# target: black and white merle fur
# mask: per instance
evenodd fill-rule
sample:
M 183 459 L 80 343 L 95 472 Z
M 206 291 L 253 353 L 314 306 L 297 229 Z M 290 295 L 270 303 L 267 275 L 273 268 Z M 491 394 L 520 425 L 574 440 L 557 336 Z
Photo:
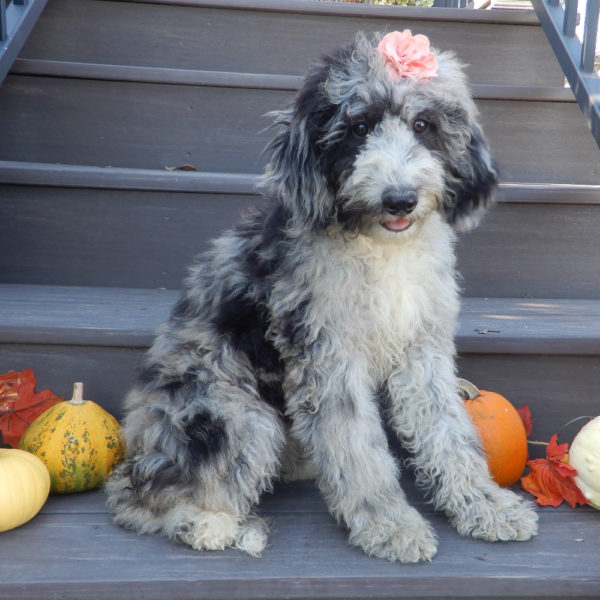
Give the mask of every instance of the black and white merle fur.
M 454 337 L 459 306 L 454 253 L 455 230 L 473 226 L 491 202 L 496 173 L 461 66 L 449 53 L 437 53 L 439 76 L 432 79 L 392 81 L 377 47 L 378 36 L 361 36 L 320 63 L 309 73 L 291 108 L 274 114 L 280 130 L 268 148 L 269 159 L 264 178 L 265 204 L 234 230 L 215 240 L 213 249 L 193 266 L 183 294 L 149 352 L 140 379 L 127 398 L 123 431 L 128 453 L 107 484 L 108 506 L 118 524 L 142 533 L 160 532 L 202 550 L 233 546 L 258 556 L 267 544 L 266 524 L 254 511 L 262 493 L 271 490 L 273 480 L 313 474 L 332 514 L 348 528 L 350 542 L 374 556 L 408 562 L 431 559 L 436 551 L 436 536 L 427 521 L 408 503 L 399 483 L 399 466 L 388 445 L 383 418 L 409 452 L 418 484 L 427 490 L 435 508 L 444 511 L 460 533 L 487 540 L 526 540 L 537 532 L 537 517 L 531 505 L 492 481 L 474 428 L 457 392 Z

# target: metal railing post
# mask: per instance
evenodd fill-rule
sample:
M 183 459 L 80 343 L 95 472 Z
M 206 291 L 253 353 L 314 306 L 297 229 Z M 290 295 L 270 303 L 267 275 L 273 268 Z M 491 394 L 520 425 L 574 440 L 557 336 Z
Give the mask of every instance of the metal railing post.
M 7 39 L 7 35 L 6 12 L 6 0 L 0 0 L 0 42 L 5 42 Z
M 581 66 L 582 70 L 587 73 L 591 73 L 594 71 L 595 55 L 597 38 L 600 0 L 587 0 L 587 4 L 584 29 L 582 49 Z
M 563 33 L 568 37 L 572 37 L 576 35 L 576 31 L 578 14 L 578 0 L 566 0 L 565 7 L 565 16 L 563 29 Z
M 533 6 L 551 46 L 569 83 L 571 89 L 586 119 L 596 143 L 600 146 L 600 78 L 594 68 L 594 64 L 600 0 L 587 0 L 584 39 L 582 44 L 573 31 L 573 25 L 577 26 L 577 10 L 572 3 L 567 0 L 564 11 L 559 0 L 532 0 Z

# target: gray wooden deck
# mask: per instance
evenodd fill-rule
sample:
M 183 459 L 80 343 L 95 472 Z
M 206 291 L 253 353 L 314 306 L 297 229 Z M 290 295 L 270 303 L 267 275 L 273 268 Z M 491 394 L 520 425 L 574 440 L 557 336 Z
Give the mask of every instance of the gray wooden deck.
M 324 598 L 331 599 L 404 598 L 416 599 L 451 598 L 508 598 L 537 599 L 564 598 L 597 599 L 600 594 L 600 538 L 598 534 L 598 512 L 590 508 L 540 509 L 540 536 L 526 543 L 487 543 L 458 536 L 442 515 L 434 513 L 413 490 L 410 494 L 412 500 L 434 525 L 439 537 L 439 552 L 430 564 L 404 565 L 371 558 L 346 543 L 346 532 L 333 521 L 311 481 L 278 486 L 273 494 L 265 497 L 260 512 L 271 520 L 270 542 L 261 559 L 255 559 L 234 550 L 201 553 L 158 536 L 142 536 L 114 527 L 105 510 L 102 491 L 52 498 L 32 522 L 2 535 L 0 549 L 0 599 L 54 598 L 80 600 L 141 598 L 145 600 L 214 599 L 231 600 Z

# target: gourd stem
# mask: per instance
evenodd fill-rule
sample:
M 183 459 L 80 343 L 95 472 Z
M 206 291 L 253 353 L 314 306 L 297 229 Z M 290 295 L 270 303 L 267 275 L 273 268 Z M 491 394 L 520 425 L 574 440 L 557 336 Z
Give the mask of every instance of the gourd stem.
M 557 441 L 560 441 L 561 434 L 563 433 L 565 429 L 566 429 L 573 424 L 581 420 L 586 419 L 587 421 L 591 421 L 594 417 L 590 416 L 579 416 L 569 421 L 561 426 L 557 433 Z
M 473 400 L 481 395 L 480 391 L 474 384 L 469 381 L 464 379 L 459 378 L 457 379 L 459 390 L 459 395 L 465 400 Z
M 75 382 L 73 390 L 73 396 L 71 400 L 71 404 L 80 405 L 85 403 L 83 396 L 83 382 Z

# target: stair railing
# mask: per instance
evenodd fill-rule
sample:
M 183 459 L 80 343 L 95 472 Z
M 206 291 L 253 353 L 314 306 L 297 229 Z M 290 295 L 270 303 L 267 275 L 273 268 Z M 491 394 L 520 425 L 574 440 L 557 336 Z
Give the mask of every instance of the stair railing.
M 600 0 L 583 0 L 586 4 L 584 26 L 582 41 L 577 37 L 577 28 L 579 24 L 579 0 L 531 0 L 535 11 L 577 101 L 586 119 L 596 143 L 600 148 L 600 80 L 596 65 L 596 56 L 600 8 Z M 477 3 L 472 0 L 434 0 L 434 7 L 458 8 L 471 7 Z
M 585 20 L 582 41 L 577 37 L 576 30 L 578 23 L 578 0 L 564 0 L 564 4 L 559 0 L 531 0 L 535 11 L 577 101 L 587 121 L 596 142 L 600 148 L 600 78 L 595 68 L 595 60 L 598 30 L 600 0 L 586 0 Z
M 1 84 L 34 26 L 48 0 L 7 0 L 0 0 L 0 84 Z

